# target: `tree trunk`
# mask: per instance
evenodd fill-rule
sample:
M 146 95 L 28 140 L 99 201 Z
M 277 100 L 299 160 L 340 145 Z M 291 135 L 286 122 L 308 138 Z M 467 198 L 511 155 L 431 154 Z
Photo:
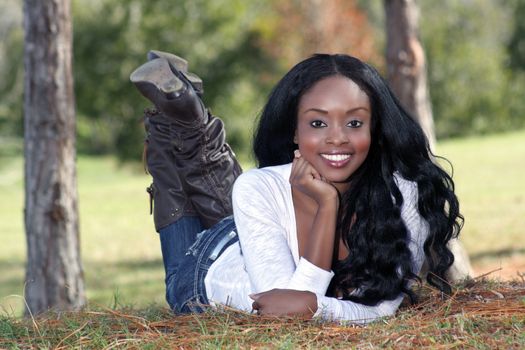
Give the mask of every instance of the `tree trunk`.
M 75 133 L 75 114 L 72 69 L 72 30 L 69 0 L 24 0 L 24 18 L 25 40 L 24 55 L 25 77 L 24 112 L 25 134 L 25 209 L 24 216 L 27 244 L 27 257 L 25 295 L 30 313 L 39 313 L 52 308 L 60 310 L 77 309 L 85 304 L 84 282 L 80 256 L 77 199 Z
M 426 66 L 424 50 L 418 38 L 419 24 L 419 8 L 414 0 L 384 0 L 386 22 L 387 42 L 386 56 L 387 62 L 387 77 L 391 88 L 402 104 L 421 126 L 429 141 L 430 150 L 435 150 L 435 133 L 430 99 L 428 91 Z M 473 275 L 468 255 L 459 240 L 453 238 L 448 245 L 455 257 L 455 261 L 447 273 L 448 277 L 451 281 L 457 281 Z
M 402 104 L 419 123 L 427 136 L 431 149 L 434 149 L 435 141 L 434 125 L 427 84 L 426 65 L 424 51 L 418 37 L 419 10 L 414 0 L 385 0 L 387 43 L 387 77 L 391 87 Z

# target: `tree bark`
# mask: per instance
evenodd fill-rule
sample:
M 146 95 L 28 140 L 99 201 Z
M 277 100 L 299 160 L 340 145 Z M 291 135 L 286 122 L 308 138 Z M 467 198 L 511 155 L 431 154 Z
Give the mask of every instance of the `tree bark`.
M 30 313 L 39 313 L 52 308 L 60 310 L 78 309 L 85 304 L 83 272 L 80 259 L 77 199 L 75 115 L 72 68 L 72 28 L 70 10 L 70 0 L 24 0 L 24 22 L 25 38 L 24 55 L 25 77 L 24 86 L 25 160 L 25 205 L 24 216 L 27 244 L 27 257 L 25 295 Z
M 419 8 L 414 0 L 384 0 L 386 22 L 387 44 L 386 54 L 387 64 L 387 78 L 394 93 L 404 107 L 420 125 L 428 138 L 430 149 L 434 152 L 435 146 L 435 135 L 433 117 L 427 83 L 427 74 L 424 50 L 419 39 Z M 452 239 L 448 245 L 455 257 L 455 261 L 446 274 L 451 281 L 457 281 L 473 275 L 468 254 L 458 239 Z
M 386 54 L 387 58 L 387 78 L 393 91 L 412 117 L 416 119 L 423 129 L 433 150 L 435 145 L 435 136 L 432 112 L 427 85 L 426 65 L 424 51 L 418 37 L 419 9 L 414 0 L 384 0 L 386 18 L 387 46 Z

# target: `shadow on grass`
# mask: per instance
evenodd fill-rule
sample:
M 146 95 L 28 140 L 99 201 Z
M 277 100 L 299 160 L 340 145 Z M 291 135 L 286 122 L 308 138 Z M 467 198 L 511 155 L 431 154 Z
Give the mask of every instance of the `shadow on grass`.
M 152 300 L 164 300 L 164 269 L 161 259 L 152 259 L 150 260 L 128 260 L 112 262 L 83 260 L 83 265 L 85 282 L 88 294 L 94 296 L 94 301 L 103 302 L 118 291 L 128 299 L 133 299 L 140 303 L 146 303 Z M 22 295 L 25 277 L 25 261 L 15 260 L 0 260 L 0 299 L 12 295 Z
M 22 294 L 24 276 L 25 272 L 25 262 L 18 260 L 0 260 L 0 298 L 13 294 Z
M 111 286 L 124 287 L 128 286 L 136 288 L 150 284 L 164 284 L 164 269 L 161 260 L 152 260 L 150 261 L 130 261 L 108 262 L 90 262 L 88 261 L 84 263 L 84 269 L 86 281 L 91 289 L 103 288 L 107 288 Z
M 163 303 L 165 298 L 164 273 L 164 269 L 161 259 L 153 259 L 149 260 L 124 260 L 112 262 L 85 260 L 84 265 L 85 279 L 89 302 L 101 305 L 124 305 L 144 306 L 153 303 Z
M 109 262 L 97 261 L 95 262 L 87 260 L 84 262 L 84 266 L 88 265 L 97 269 L 102 268 L 109 267 L 113 268 L 126 270 L 147 269 L 156 269 L 160 268 L 163 269 L 163 263 L 161 259 L 141 260 L 135 259 L 137 260 L 125 260 L 113 262 Z
M 102 272 L 106 269 L 129 271 L 152 270 L 157 270 L 159 269 L 163 271 L 163 263 L 161 259 L 141 260 L 126 260 L 113 262 L 93 261 L 87 259 L 83 261 L 84 269 Z M 26 271 L 25 261 L 17 260 L 4 260 L 0 259 L 0 280 L 5 281 L 4 279 L 1 279 L 1 275 L 7 275 L 15 273 L 16 275 L 16 270 Z
M 9 269 L 11 269 L 14 267 L 20 267 L 24 268 L 25 266 L 25 261 L 20 260 L 16 259 L 4 260 L 6 259 L 0 259 L 0 270 L 3 273 Z
M 513 255 L 524 255 L 525 257 L 525 248 L 505 248 L 505 249 L 485 251 L 470 255 L 470 260 L 474 262 L 480 260 L 488 258 L 494 258 L 509 257 Z

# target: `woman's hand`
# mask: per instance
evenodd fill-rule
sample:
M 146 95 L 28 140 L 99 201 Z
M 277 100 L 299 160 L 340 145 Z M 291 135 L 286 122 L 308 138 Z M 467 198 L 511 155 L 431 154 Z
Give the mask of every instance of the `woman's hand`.
M 334 251 L 334 244 L 336 233 L 336 224 L 339 201 L 337 189 L 330 183 L 324 179 L 316 169 L 305 159 L 301 156 L 300 151 L 296 149 L 290 177 L 290 182 L 296 215 L 297 232 L 300 255 L 316 266 L 327 271 L 331 270 Z M 317 204 L 307 203 L 312 201 Z
M 306 291 L 300 291 L 288 289 L 271 289 L 273 290 L 249 295 L 254 301 L 251 306 L 259 315 L 282 316 L 296 316 L 303 317 L 311 319 L 317 310 L 317 298 L 314 293 Z
M 293 161 L 290 177 L 290 183 L 293 188 L 305 194 L 315 200 L 319 206 L 329 201 L 337 200 L 338 196 L 337 189 L 331 184 L 323 178 L 320 174 L 309 162 L 302 158 L 299 150 L 294 150 L 295 157 Z

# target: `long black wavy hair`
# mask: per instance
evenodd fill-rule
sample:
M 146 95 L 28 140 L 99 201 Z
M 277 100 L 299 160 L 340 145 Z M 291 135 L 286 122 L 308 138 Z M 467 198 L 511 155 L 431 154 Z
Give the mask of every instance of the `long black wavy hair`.
M 253 149 L 259 168 L 293 162 L 293 152 L 298 146 L 293 142 L 297 119 L 298 106 L 301 96 L 318 81 L 333 75 L 345 76 L 353 81 L 368 95 L 372 111 L 371 132 L 371 145 L 367 158 L 361 166 L 350 178 L 351 185 L 349 190 L 341 194 L 341 203 L 338 215 L 338 230 L 349 252 L 347 259 L 333 263 L 335 275 L 330 290 L 344 298 L 368 305 L 374 305 L 381 301 L 394 299 L 402 292 L 407 294 L 413 302 L 416 296 L 410 288 L 410 281 L 419 279 L 412 271 L 412 255 L 408 247 L 408 230 L 401 217 L 402 195 L 394 179 L 394 173 L 418 185 L 418 211 L 429 225 L 429 235 L 423 246 L 429 271 L 426 281 L 446 293 L 450 293 L 450 287 L 446 280 L 445 271 L 452 265 L 454 258 L 446 243 L 458 235 L 463 223 L 452 178 L 433 161 L 434 157 L 430 150 L 427 138 L 419 125 L 400 104 L 386 83 L 374 68 L 351 56 L 339 54 L 334 55 L 316 54 L 293 67 L 279 82 L 270 94 L 269 99 L 262 112 L 254 137 Z M 357 288 L 360 293 L 350 293 Z

